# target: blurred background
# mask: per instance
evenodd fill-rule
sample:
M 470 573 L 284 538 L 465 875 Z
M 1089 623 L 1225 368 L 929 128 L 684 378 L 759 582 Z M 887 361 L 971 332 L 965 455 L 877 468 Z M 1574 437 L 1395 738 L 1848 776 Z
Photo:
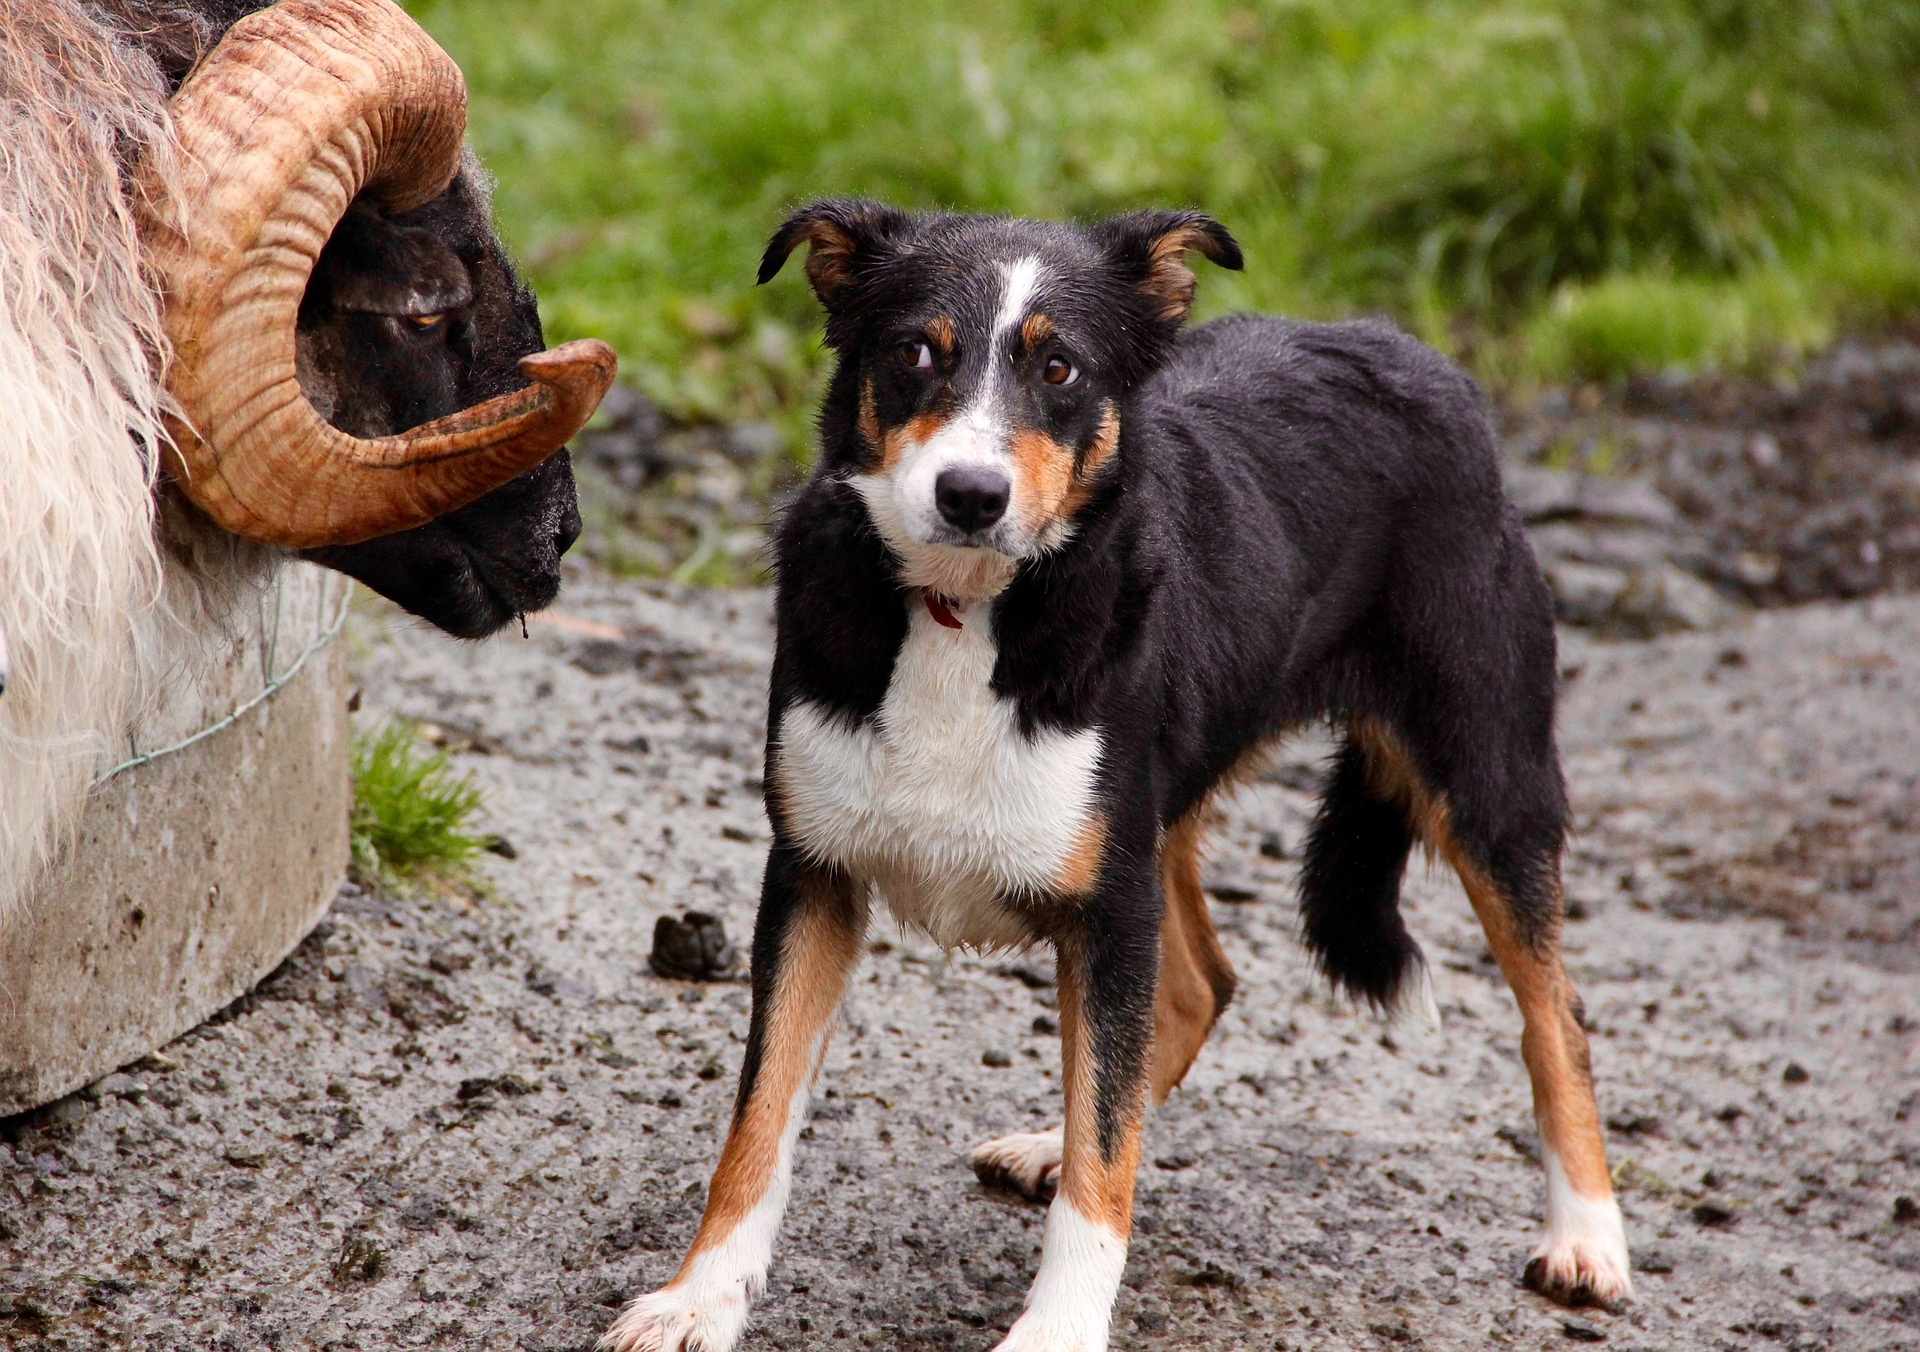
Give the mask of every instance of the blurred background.
M 1647 472 L 1700 538 L 1668 553 L 1731 600 L 1802 599 L 1900 584 L 1910 560 L 1882 502 L 1803 578 L 1784 535 L 1835 500 L 1828 487 L 1776 483 L 1771 519 L 1730 536 L 1708 500 L 1748 499 L 1798 464 L 1803 406 L 1777 403 L 1833 373 L 1819 363 L 1846 337 L 1882 354 L 1920 307 L 1920 5 L 1902 0 L 1193 0 L 1068 6 L 1021 0 L 922 3 L 610 0 L 415 0 L 410 9 L 465 68 L 472 91 L 471 136 L 496 178 L 499 224 L 540 294 L 551 338 L 602 335 L 620 350 L 626 382 L 582 456 L 591 484 L 589 552 L 618 571 L 732 582 L 755 575 L 765 503 L 809 461 L 811 418 L 824 368 L 816 309 L 796 267 L 765 289 L 751 285 L 761 246 L 788 207 L 818 195 L 860 193 L 901 205 L 1087 218 L 1147 204 L 1200 206 L 1228 224 L 1247 249 L 1244 275 L 1201 268 L 1200 316 L 1251 307 L 1313 317 L 1385 313 L 1465 363 L 1494 390 L 1517 460 L 1608 477 Z M 1644 435 L 1646 419 L 1715 420 L 1738 441 L 1674 467 L 1672 437 Z M 1822 483 L 1862 469 L 1822 442 Z M 1542 508 L 1565 520 L 1587 510 L 1572 499 Z

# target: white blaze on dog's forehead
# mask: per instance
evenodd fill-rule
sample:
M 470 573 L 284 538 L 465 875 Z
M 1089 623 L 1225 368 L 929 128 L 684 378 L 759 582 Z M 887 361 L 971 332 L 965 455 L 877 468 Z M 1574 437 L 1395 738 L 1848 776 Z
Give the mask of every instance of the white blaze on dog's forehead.
M 902 560 L 910 584 L 928 587 L 953 599 L 978 600 L 997 594 L 1006 584 L 1018 559 L 1061 543 L 1065 534 L 1055 530 L 1042 538 L 1028 535 L 1021 523 L 1028 518 L 1010 450 L 1014 433 L 1008 396 L 1012 373 L 997 357 L 1006 335 L 1022 324 L 1046 275 L 1038 257 L 1029 256 L 991 264 L 1000 281 L 996 314 L 984 349 L 995 357 L 986 362 L 959 409 L 923 439 L 904 439 L 890 468 L 883 474 L 859 476 L 854 482 L 868 506 L 870 517 L 890 548 Z M 1014 490 L 1010 509 L 992 529 L 965 539 L 942 517 L 936 497 L 940 476 L 952 468 L 997 471 L 1007 476 Z
M 1001 264 L 1000 269 L 1004 282 L 1004 288 L 992 331 L 993 346 L 997 348 L 999 338 L 1022 322 L 1041 281 L 1041 265 L 1036 257 L 1029 256 L 1008 264 Z

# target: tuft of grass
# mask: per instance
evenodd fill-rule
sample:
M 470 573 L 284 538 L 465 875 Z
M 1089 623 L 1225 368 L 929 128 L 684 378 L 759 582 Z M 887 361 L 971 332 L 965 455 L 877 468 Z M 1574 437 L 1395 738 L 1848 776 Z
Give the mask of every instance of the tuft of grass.
M 1661 275 L 1627 274 L 1564 287 L 1520 334 L 1521 374 L 1536 380 L 1607 380 L 1649 370 L 1689 374 L 1709 369 L 1760 374 L 1793 364 L 1834 338 L 1834 306 L 1816 287 L 1788 272 L 1774 270 L 1721 279 L 1681 278 Z
M 1750 359 L 1859 315 L 1894 323 L 1920 308 L 1920 273 L 1901 233 L 1920 208 L 1920 4 L 1864 0 L 1121 0 L 1078 8 L 1037 0 L 924 0 L 908 22 L 885 0 L 706 0 L 698 5 L 659 0 L 407 0 L 467 72 L 471 136 L 499 182 L 495 207 L 558 339 L 596 333 L 616 345 L 629 378 L 678 418 L 773 421 L 802 460 L 823 368 L 816 309 L 795 266 L 765 289 L 751 285 L 761 247 L 786 209 L 813 196 L 862 193 L 903 205 L 1087 218 L 1142 205 L 1196 204 L 1222 219 L 1246 245 L 1248 272 L 1203 276 L 1202 315 L 1246 307 L 1320 317 L 1385 310 L 1454 351 L 1540 346 L 1540 369 L 1616 372 Z
M 384 890 L 458 886 L 471 882 L 473 859 L 486 848 L 488 838 L 465 829 L 484 799 L 472 781 L 451 771 L 445 751 L 422 752 L 414 725 L 396 721 L 354 735 L 351 751 L 353 798 L 350 821 L 351 871 L 357 882 Z

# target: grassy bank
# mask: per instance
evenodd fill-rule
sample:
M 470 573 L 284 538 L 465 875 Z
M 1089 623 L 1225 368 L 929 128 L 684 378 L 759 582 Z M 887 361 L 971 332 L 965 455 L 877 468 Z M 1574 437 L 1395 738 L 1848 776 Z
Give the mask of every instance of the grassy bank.
M 472 136 L 499 179 L 499 218 L 540 291 L 555 337 L 597 333 L 614 341 L 637 383 L 678 416 L 777 420 L 800 447 L 818 362 L 813 310 L 797 271 L 758 292 L 750 283 L 760 247 L 786 207 L 815 195 L 859 192 L 910 205 L 1087 217 L 1146 203 L 1196 203 L 1223 219 L 1247 246 L 1247 273 L 1203 277 L 1204 310 L 1255 307 L 1317 316 L 1387 311 L 1503 382 L 1613 375 L 1629 369 L 1771 364 L 1821 341 L 1842 324 L 1883 321 L 1920 308 L 1920 5 L 1908 0 L 1454 0 L 1196 0 L 1075 6 L 1017 0 L 924 3 L 616 0 L 417 0 L 412 9 L 464 66 L 473 91 Z

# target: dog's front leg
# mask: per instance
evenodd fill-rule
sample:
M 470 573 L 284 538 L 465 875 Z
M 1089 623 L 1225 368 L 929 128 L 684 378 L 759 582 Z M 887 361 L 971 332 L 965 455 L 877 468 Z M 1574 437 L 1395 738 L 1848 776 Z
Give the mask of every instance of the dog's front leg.
M 1059 944 L 1057 968 L 1066 1108 L 1058 1189 L 1048 1211 L 1040 1264 L 1023 1313 L 995 1352 L 1102 1352 L 1107 1348 L 1112 1304 L 1118 1290 L 1130 1237 L 1132 1201 L 1146 1099 L 1157 973 L 1159 916 L 1156 898 L 1096 906 L 1080 917 L 1073 932 Z
M 866 894 L 842 873 L 807 862 L 790 844 L 777 842 L 769 858 L 752 953 L 753 1006 L 749 1034 L 731 1128 L 708 1191 L 706 1210 L 692 1247 L 674 1278 L 664 1288 L 635 1299 L 599 1344 L 610 1352 L 730 1352 L 745 1326 L 750 1301 L 763 1289 L 774 1237 L 788 1198 L 792 1154 L 831 1021 L 860 948 L 867 924 Z

